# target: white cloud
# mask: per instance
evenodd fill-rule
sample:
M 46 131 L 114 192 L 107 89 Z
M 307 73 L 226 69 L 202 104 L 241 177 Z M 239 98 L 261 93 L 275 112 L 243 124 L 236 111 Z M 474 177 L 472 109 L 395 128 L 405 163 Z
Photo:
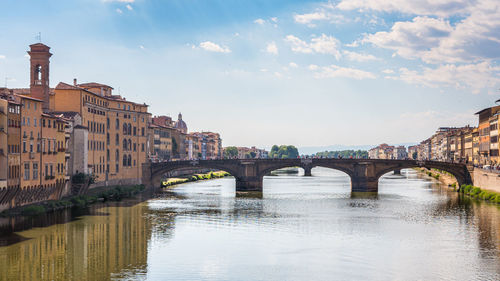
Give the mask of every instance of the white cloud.
M 199 44 L 199 47 L 207 51 L 223 53 L 229 53 L 232 51 L 227 47 L 218 45 L 218 44 L 208 41 L 206 41 Z
M 118 14 L 122 14 L 123 12 L 121 9 L 117 8 L 116 11 Z
M 260 18 L 255 20 L 254 19 L 254 23 L 261 25 L 263 25 L 265 22 L 266 21 Z
M 437 19 L 426 17 L 416 17 L 410 22 L 396 22 L 389 32 L 383 31 L 368 35 L 363 40 L 363 42 L 367 42 L 379 47 L 393 50 L 399 55 L 404 58 L 419 58 L 421 57 L 432 48 L 438 46 L 440 41 L 451 33 L 452 29 L 451 25 L 446 21 L 442 19 Z
M 354 68 L 350 68 L 342 67 L 335 65 L 330 66 L 321 67 L 321 70 L 315 73 L 314 76 L 316 78 L 334 78 L 339 77 L 350 78 L 359 80 L 366 79 L 373 79 L 377 77 L 372 73 Z M 311 65 L 309 68 L 311 69 Z
M 329 19 L 328 18 L 328 16 L 323 12 L 314 12 L 316 13 L 302 14 L 294 15 L 294 18 L 295 22 L 302 24 L 311 24 L 312 21 L 323 20 Z
M 143 50 L 146 48 L 142 45 L 139 45 L 139 48 Z
M 390 69 L 386 69 L 382 71 L 382 73 L 389 74 L 395 73 L 393 72 L 395 71 Z
M 278 21 L 278 18 L 276 17 L 271 17 L 270 20 L 275 23 L 279 22 Z
M 476 1 L 464 0 L 342 0 L 337 6 L 338 9 L 343 10 L 358 10 L 362 11 L 371 10 L 379 12 L 399 12 L 407 14 L 426 15 L 435 15 L 441 17 L 447 17 L 458 14 L 463 14 L 467 12 L 471 4 Z
M 266 48 L 266 52 L 270 53 L 271 54 L 277 55 L 278 53 L 278 49 L 276 44 L 273 40 L 273 42 L 269 43 Z
M 4 55 L 0 55 L 0 59 L 6 59 L 6 56 Z
M 391 79 L 401 80 L 407 83 L 436 88 L 439 87 L 452 87 L 458 89 L 467 89 L 476 94 L 483 90 L 497 89 L 500 85 L 500 66 L 493 66 L 488 62 L 482 62 L 477 64 L 459 65 L 449 64 L 440 66 L 434 69 L 425 67 L 421 72 L 404 68 L 399 69 L 399 76 L 393 76 Z
M 289 67 L 293 68 L 297 68 L 299 66 L 294 62 L 290 62 L 289 65 Z
M 285 41 L 291 44 L 292 51 L 300 53 L 304 53 L 313 54 L 311 53 L 328 54 L 333 55 L 337 60 L 341 57 L 341 53 L 338 49 L 340 45 L 340 41 L 333 37 L 323 34 L 319 37 L 312 38 L 310 43 L 303 41 L 297 37 L 290 35 L 286 36 Z
M 363 54 L 355 52 L 347 51 L 343 51 L 343 53 L 347 58 L 348 59 L 352 61 L 357 61 L 361 62 L 378 60 L 379 59 L 374 56 L 369 54 Z
M 319 67 L 319 66 L 312 64 L 308 66 L 308 69 L 314 71 L 318 69 Z
M 421 58 L 424 62 L 433 64 L 444 63 L 471 63 L 480 61 L 500 58 L 500 0 L 479 0 L 469 3 L 466 9 L 467 13 L 462 20 L 451 25 L 448 19 L 417 16 L 412 21 L 396 22 L 389 32 L 378 32 L 367 36 L 362 40 L 383 48 L 392 49 L 397 54 L 405 58 Z
M 282 78 L 284 76 L 279 72 L 274 72 L 274 76 L 278 78 Z
M 129 11 L 132 11 L 133 9 L 131 5 L 129 4 L 127 4 L 126 7 Z

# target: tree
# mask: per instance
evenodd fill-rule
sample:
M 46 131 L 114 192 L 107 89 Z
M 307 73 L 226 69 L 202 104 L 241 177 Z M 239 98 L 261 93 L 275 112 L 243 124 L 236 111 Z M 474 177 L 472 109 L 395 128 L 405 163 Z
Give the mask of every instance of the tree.
M 279 145 L 281 146 L 274 145 L 271 150 L 268 157 L 273 158 L 285 159 L 288 158 L 298 158 L 299 154 L 298 150 L 295 146 L 291 145 Z
M 224 149 L 224 157 L 227 158 L 234 158 L 238 156 L 238 149 L 234 146 L 229 146 Z
M 245 157 L 247 159 L 252 159 L 256 157 L 256 153 L 252 151 L 251 151 L 247 153 L 246 152 Z

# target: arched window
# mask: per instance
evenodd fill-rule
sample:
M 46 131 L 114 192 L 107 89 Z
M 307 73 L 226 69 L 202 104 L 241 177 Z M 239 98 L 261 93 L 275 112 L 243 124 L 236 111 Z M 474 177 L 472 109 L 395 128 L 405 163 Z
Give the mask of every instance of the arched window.
M 123 125 L 123 134 L 126 135 L 127 133 L 127 125 L 125 122 Z
M 42 69 L 41 65 L 36 65 L 34 71 L 34 80 L 39 81 L 41 81 L 42 77 Z
M 123 139 L 123 150 L 125 150 L 126 151 L 128 147 L 128 144 L 126 139 Z
M 116 120 L 116 126 L 115 126 L 118 131 L 120 124 L 118 117 Z
M 110 145 L 110 136 L 108 132 L 107 135 L 107 145 Z
M 128 163 L 127 163 L 130 168 L 131 165 L 131 155 L 128 155 Z
M 130 135 L 132 134 L 131 125 L 129 122 L 128 127 L 127 134 Z
M 127 160 L 128 160 L 126 155 L 123 155 L 123 166 L 127 166 Z
M 132 150 L 132 146 L 130 138 L 128 141 L 128 146 L 127 148 L 130 152 Z
M 115 160 L 118 164 L 119 160 L 119 151 L 120 150 L 116 149 L 115 156 Z
M 119 135 L 117 132 L 115 139 L 115 145 L 117 145 L 118 147 L 119 143 Z

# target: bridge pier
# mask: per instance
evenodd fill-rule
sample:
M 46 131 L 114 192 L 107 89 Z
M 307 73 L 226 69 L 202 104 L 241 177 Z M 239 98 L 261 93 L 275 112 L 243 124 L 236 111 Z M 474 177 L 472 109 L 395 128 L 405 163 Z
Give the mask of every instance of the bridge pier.
M 362 162 L 354 165 L 354 173 L 351 177 L 351 192 L 378 192 L 378 177 L 376 177 L 376 173 L 375 164 L 368 162 Z
M 372 180 L 374 179 L 360 178 L 354 179 L 354 178 L 350 181 L 352 182 L 351 187 L 351 192 L 378 192 L 378 179 Z
M 303 167 L 304 171 L 304 176 L 312 176 L 312 172 L 311 174 L 312 168 L 310 167 Z
M 262 192 L 263 190 L 263 178 L 255 177 L 239 177 L 241 178 L 236 178 L 236 191 L 239 192 L 250 192 L 248 191 L 257 192 Z

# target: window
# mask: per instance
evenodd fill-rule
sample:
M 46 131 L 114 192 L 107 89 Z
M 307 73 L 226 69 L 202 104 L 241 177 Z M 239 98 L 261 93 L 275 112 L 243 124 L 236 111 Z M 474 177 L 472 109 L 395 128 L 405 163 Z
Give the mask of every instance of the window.
M 119 120 L 117 117 L 115 125 L 115 129 L 117 129 L 118 131 L 120 124 Z
M 33 119 L 34 127 L 37 127 L 37 120 L 35 116 Z M 35 105 L 36 105 L 36 104 L 35 103 Z
M 24 180 L 29 180 L 30 178 L 30 165 L 29 163 L 25 163 L 24 166 Z
M 31 139 L 30 144 L 30 148 L 29 152 L 32 153 L 33 151 L 33 142 Z
M 135 144 L 134 142 L 133 147 L 134 153 L 136 150 L 136 142 Z
M 38 163 L 33 163 L 33 177 L 34 181 L 36 179 L 38 179 Z
M 128 125 L 127 134 L 130 135 L 132 134 L 132 130 L 130 122 Z
M 125 138 L 123 141 L 123 150 L 126 151 L 128 147 L 127 142 L 127 141 Z
M 110 136 L 108 132 L 107 135 L 107 145 L 110 145 Z
M 144 136 L 145 134 L 145 129 L 143 126 L 141 129 L 141 135 Z
M 127 164 L 130 168 L 131 165 L 131 155 L 128 155 L 128 159 Z
M 30 119 L 31 118 L 27 117 L 27 121 L 26 125 L 29 126 L 30 126 Z
M 125 155 L 123 155 L 123 166 L 127 166 L 127 156 Z
M 109 131 L 110 127 L 110 120 L 108 117 L 106 121 L 107 121 L 107 128 Z
M 141 146 L 141 151 L 144 152 L 144 143 L 142 143 Z
M 110 159 L 110 152 L 108 148 L 107 150 L 107 160 L 109 163 Z M 108 169 L 109 171 L 109 168 Z
M 118 146 L 120 142 L 119 139 L 119 135 L 117 132 L 115 139 L 115 145 L 117 145 Z
M 126 135 L 127 133 L 127 125 L 125 122 L 123 125 L 123 134 Z

